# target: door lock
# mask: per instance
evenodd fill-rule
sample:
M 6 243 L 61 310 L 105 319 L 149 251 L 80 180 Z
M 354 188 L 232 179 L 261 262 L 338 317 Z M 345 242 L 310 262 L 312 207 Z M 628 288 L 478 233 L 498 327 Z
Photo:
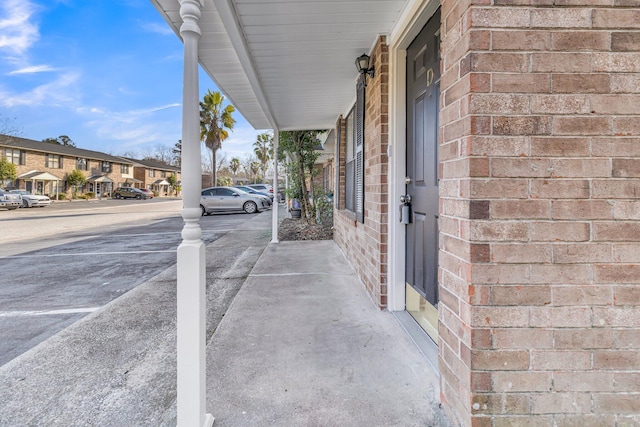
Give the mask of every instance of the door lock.
M 400 203 L 400 218 L 399 216 L 400 223 L 407 225 L 411 223 L 411 195 L 407 194 L 400 196 L 401 205 Z

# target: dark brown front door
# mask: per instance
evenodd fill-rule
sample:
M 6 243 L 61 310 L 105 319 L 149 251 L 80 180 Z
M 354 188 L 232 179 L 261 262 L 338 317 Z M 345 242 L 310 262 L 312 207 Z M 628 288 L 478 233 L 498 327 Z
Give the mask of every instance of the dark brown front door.
M 438 298 L 438 157 L 438 127 L 440 68 L 439 45 L 440 23 L 440 10 L 429 21 L 409 47 L 407 51 L 407 162 L 406 166 L 407 176 L 406 194 L 411 195 L 411 223 L 406 226 L 406 283 L 418 292 L 428 303 L 437 308 Z

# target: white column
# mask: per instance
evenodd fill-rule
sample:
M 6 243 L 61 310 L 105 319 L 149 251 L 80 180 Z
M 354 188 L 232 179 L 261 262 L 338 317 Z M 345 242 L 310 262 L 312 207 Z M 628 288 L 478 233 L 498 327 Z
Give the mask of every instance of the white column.
M 274 177 L 273 181 L 274 201 L 272 209 L 272 243 L 279 243 L 278 234 L 278 209 L 279 205 L 278 186 L 278 161 L 277 157 L 279 140 L 279 131 L 276 129 L 274 129 L 274 136 L 273 140 L 274 150 Z
M 213 417 L 206 410 L 205 298 L 206 276 L 205 246 L 201 239 L 200 216 L 201 168 L 199 108 L 198 63 L 198 45 L 200 34 L 199 20 L 202 6 L 201 0 L 180 0 L 180 15 L 183 21 L 180 31 L 184 45 L 183 106 L 182 131 L 182 161 L 181 165 L 183 196 L 183 205 L 182 216 L 185 223 L 182 233 L 183 240 L 177 251 L 177 426 L 182 427 L 210 427 L 213 423 Z

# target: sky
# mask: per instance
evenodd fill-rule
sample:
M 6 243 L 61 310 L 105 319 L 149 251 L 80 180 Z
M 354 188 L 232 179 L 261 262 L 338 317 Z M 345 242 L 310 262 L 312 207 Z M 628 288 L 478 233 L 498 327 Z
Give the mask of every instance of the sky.
M 181 41 L 165 22 L 149 0 L 0 0 L 0 119 L 17 131 L 16 136 L 36 140 L 68 135 L 78 147 L 116 155 L 135 154 L 138 158 L 155 151 L 158 146 L 173 147 L 181 137 L 182 67 L 183 49 Z M 235 111 L 236 125 L 217 156 L 242 157 L 251 152 L 257 132 Z M 218 90 L 207 74 L 200 70 L 200 100 L 208 89 Z

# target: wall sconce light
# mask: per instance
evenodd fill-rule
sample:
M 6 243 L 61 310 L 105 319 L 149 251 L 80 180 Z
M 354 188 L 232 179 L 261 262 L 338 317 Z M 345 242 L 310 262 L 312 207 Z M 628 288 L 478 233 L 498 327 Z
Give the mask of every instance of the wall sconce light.
M 374 67 L 369 68 L 370 57 L 365 54 L 360 55 L 355 61 L 356 67 L 359 73 L 364 75 L 364 85 L 366 88 L 366 74 L 373 78 L 374 76 Z

